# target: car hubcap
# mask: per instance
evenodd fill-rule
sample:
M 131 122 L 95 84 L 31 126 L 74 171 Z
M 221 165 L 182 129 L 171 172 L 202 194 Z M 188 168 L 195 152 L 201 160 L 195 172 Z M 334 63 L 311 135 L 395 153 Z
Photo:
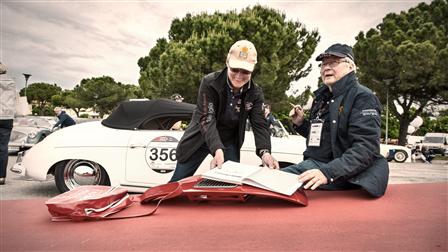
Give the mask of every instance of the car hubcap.
M 395 155 L 395 159 L 400 162 L 405 160 L 405 158 L 406 158 L 404 153 L 400 152 L 397 152 Z
M 70 160 L 67 164 L 65 168 L 64 175 L 64 181 L 67 186 L 70 190 L 76 187 L 83 185 L 99 185 L 101 180 L 101 171 L 99 165 L 96 163 L 84 160 Z

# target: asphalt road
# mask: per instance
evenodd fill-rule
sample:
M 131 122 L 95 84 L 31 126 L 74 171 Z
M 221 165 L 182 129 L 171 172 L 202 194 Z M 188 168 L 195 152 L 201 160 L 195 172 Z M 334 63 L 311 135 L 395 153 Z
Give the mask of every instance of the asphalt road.
M 28 199 L 31 198 L 50 198 L 60 193 L 57 190 L 52 176 L 48 176 L 48 180 L 43 182 L 28 180 L 10 171 L 9 168 L 15 163 L 17 156 L 10 156 L 9 158 L 7 179 L 5 185 L 0 185 L 0 200 Z M 390 177 L 389 184 L 415 183 L 419 183 L 448 182 L 448 161 L 430 164 L 420 163 L 389 163 L 390 169 Z

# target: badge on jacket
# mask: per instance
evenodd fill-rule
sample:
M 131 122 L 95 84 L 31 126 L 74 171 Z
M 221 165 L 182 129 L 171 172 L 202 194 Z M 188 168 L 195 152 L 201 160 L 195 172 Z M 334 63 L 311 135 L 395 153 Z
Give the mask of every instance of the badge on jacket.
M 308 145 L 308 146 L 319 147 L 320 145 L 321 135 L 324 121 L 320 119 L 315 119 L 311 121 L 309 138 Z

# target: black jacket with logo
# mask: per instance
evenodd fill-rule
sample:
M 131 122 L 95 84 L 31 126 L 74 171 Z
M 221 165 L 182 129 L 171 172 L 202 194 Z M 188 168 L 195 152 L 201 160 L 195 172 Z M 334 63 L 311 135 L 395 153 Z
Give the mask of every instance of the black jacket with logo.
M 217 149 L 225 149 L 224 145 L 217 127 L 217 125 L 222 118 L 226 109 L 227 95 L 226 89 L 227 83 L 227 67 L 221 71 L 215 72 L 207 75 L 202 79 L 198 94 L 197 105 L 189 125 L 180 141 L 176 153 L 178 162 L 186 162 L 202 144 L 206 143 L 213 156 Z M 260 150 L 271 150 L 270 134 L 267 125 L 262 107 L 264 100 L 261 88 L 252 81 L 243 86 L 241 108 L 238 129 L 237 141 L 239 149 L 243 145 L 246 125 L 246 120 L 249 118 L 255 137 L 256 153 L 260 157 Z
M 374 196 L 378 197 L 384 195 L 388 181 L 389 169 L 387 161 L 380 153 L 381 116 L 381 105 L 377 97 L 373 94 L 371 90 L 359 84 L 355 73 L 351 72 L 335 83 L 332 87 L 332 97 L 329 104 L 331 140 L 331 147 L 333 156 L 333 160 L 322 167 L 320 169 L 330 181 L 345 180 L 362 187 Z M 325 84 L 315 92 L 316 97 L 313 104 L 311 111 L 316 111 L 313 107 L 317 105 L 322 96 L 328 95 L 329 89 Z M 310 123 L 307 119 L 301 126 L 296 128 L 299 134 L 305 137 L 309 134 Z M 310 118 L 313 119 L 315 115 L 311 113 Z

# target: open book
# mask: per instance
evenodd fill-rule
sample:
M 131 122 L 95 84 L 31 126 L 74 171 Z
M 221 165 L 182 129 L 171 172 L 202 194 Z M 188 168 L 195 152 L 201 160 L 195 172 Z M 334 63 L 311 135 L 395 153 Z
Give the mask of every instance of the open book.
M 231 161 L 227 161 L 223 164 L 221 169 L 217 168 L 212 169 L 202 174 L 202 178 L 203 178 L 237 184 L 245 184 L 271 191 L 290 196 L 303 184 L 298 181 L 298 176 L 294 174 L 268 168 L 269 167 L 260 167 L 252 165 L 243 164 Z

